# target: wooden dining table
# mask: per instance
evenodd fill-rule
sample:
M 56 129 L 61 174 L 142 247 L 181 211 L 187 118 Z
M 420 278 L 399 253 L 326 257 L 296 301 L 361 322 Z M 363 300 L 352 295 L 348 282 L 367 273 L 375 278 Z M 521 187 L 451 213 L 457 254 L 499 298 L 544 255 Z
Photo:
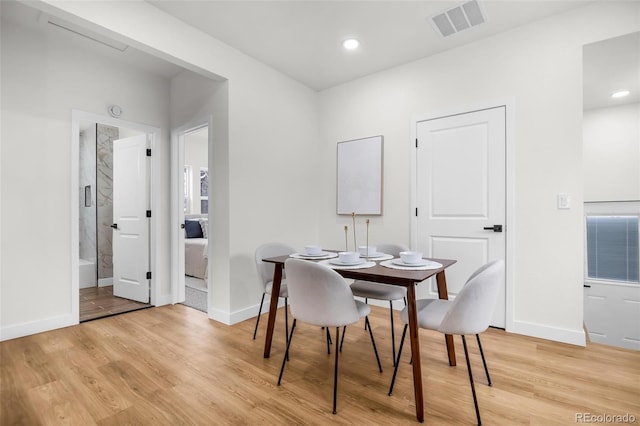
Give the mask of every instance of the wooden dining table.
M 445 272 L 446 268 L 454 264 L 456 260 L 442 259 L 427 259 L 443 264 L 439 269 L 417 270 L 393 269 L 380 265 L 377 261 L 375 266 L 369 268 L 353 269 L 334 269 L 345 278 L 369 281 L 406 287 L 410 342 L 412 354 L 412 360 L 415 402 L 416 406 L 416 416 L 418 421 L 424 422 L 424 407 L 422 375 L 416 304 L 416 285 L 435 275 L 439 299 L 448 299 L 448 295 Z M 285 262 L 291 257 L 287 255 L 262 259 L 262 261 L 275 264 L 268 321 L 264 350 L 264 358 L 269 358 L 272 341 L 281 284 Z M 449 364 L 455 367 L 456 359 L 452 335 L 444 335 L 448 354 Z

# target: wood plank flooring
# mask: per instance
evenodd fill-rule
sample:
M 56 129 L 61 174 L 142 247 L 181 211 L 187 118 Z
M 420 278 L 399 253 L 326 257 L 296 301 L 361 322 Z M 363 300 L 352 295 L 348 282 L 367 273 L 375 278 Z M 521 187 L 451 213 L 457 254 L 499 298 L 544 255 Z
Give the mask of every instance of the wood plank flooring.
M 405 425 L 416 424 L 409 352 L 405 350 L 393 396 L 387 396 L 392 371 L 388 309 L 373 307 L 370 317 L 385 372 L 378 373 L 369 339 L 361 324 L 348 327 L 340 363 L 337 415 L 331 414 L 333 355 L 327 355 L 323 330 L 298 323 L 282 385 L 276 385 L 284 349 L 284 314 L 279 310 L 271 358 L 262 358 L 266 319 L 264 313 L 257 339 L 252 341 L 254 319 L 229 327 L 208 319 L 206 314 L 179 304 L 137 311 L 0 343 L 0 425 L 10 425 L 244 425 Z M 492 328 L 483 335 L 483 344 L 494 386 L 488 387 L 474 339 L 468 339 L 484 425 L 575 425 L 577 413 L 635 416 L 636 424 L 640 423 L 640 353 L 596 344 L 584 348 L 506 333 Z M 456 338 L 458 367 L 448 367 L 443 337 L 438 333 L 420 330 L 425 392 L 425 425 L 473 425 L 476 421 L 460 339 Z
M 80 288 L 79 317 L 79 321 L 83 322 L 114 315 L 151 307 L 153 305 L 138 302 L 114 296 L 113 293 L 113 286 L 96 287 Z

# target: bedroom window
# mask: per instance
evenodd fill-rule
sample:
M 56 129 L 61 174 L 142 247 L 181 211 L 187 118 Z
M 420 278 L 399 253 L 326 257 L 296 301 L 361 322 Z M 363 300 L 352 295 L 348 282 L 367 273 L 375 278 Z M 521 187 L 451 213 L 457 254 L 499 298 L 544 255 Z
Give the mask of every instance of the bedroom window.
M 208 214 L 208 168 L 200 168 L 200 198 L 201 214 Z
M 639 216 L 628 215 L 594 215 L 586 217 L 587 241 L 587 278 L 591 279 L 633 283 L 639 283 L 639 265 L 640 261 L 639 252 Z
M 185 215 L 191 213 L 191 205 L 192 193 L 191 189 L 192 177 L 192 170 L 190 165 L 184 165 L 184 205 L 183 207 Z

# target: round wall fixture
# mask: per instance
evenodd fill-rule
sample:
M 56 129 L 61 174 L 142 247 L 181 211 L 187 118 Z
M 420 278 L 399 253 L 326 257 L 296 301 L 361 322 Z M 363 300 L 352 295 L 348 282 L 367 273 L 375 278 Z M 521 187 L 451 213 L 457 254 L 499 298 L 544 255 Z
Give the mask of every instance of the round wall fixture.
M 122 108 L 117 105 L 112 105 L 108 107 L 108 111 L 111 116 L 115 118 L 119 118 L 122 113 Z

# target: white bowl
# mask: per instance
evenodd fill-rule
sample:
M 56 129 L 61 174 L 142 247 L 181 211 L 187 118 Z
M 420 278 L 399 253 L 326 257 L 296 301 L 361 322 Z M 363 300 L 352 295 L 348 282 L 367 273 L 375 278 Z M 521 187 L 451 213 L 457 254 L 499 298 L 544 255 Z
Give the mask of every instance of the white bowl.
M 361 256 L 371 256 L 376 255 L 377 251 L 375 250 L 377 250 L 376 246 L 359 246 L 358 250 Z
M 338 252 L 338 257 L 341 263 L 348 264 L 352 264 L 357 263 L 361 255 L 357 252 Z
M 421 261 L 422 259 L 422 252 L 412 251 L 404 251 L 399 253 L 401 258 L 404 263 L 411 264 L 417 263 Z
M 308 245 L 304 246 L 305 253 L 308 255 L 318 255 L 322 254 L 322 247 L 318 245 Z

